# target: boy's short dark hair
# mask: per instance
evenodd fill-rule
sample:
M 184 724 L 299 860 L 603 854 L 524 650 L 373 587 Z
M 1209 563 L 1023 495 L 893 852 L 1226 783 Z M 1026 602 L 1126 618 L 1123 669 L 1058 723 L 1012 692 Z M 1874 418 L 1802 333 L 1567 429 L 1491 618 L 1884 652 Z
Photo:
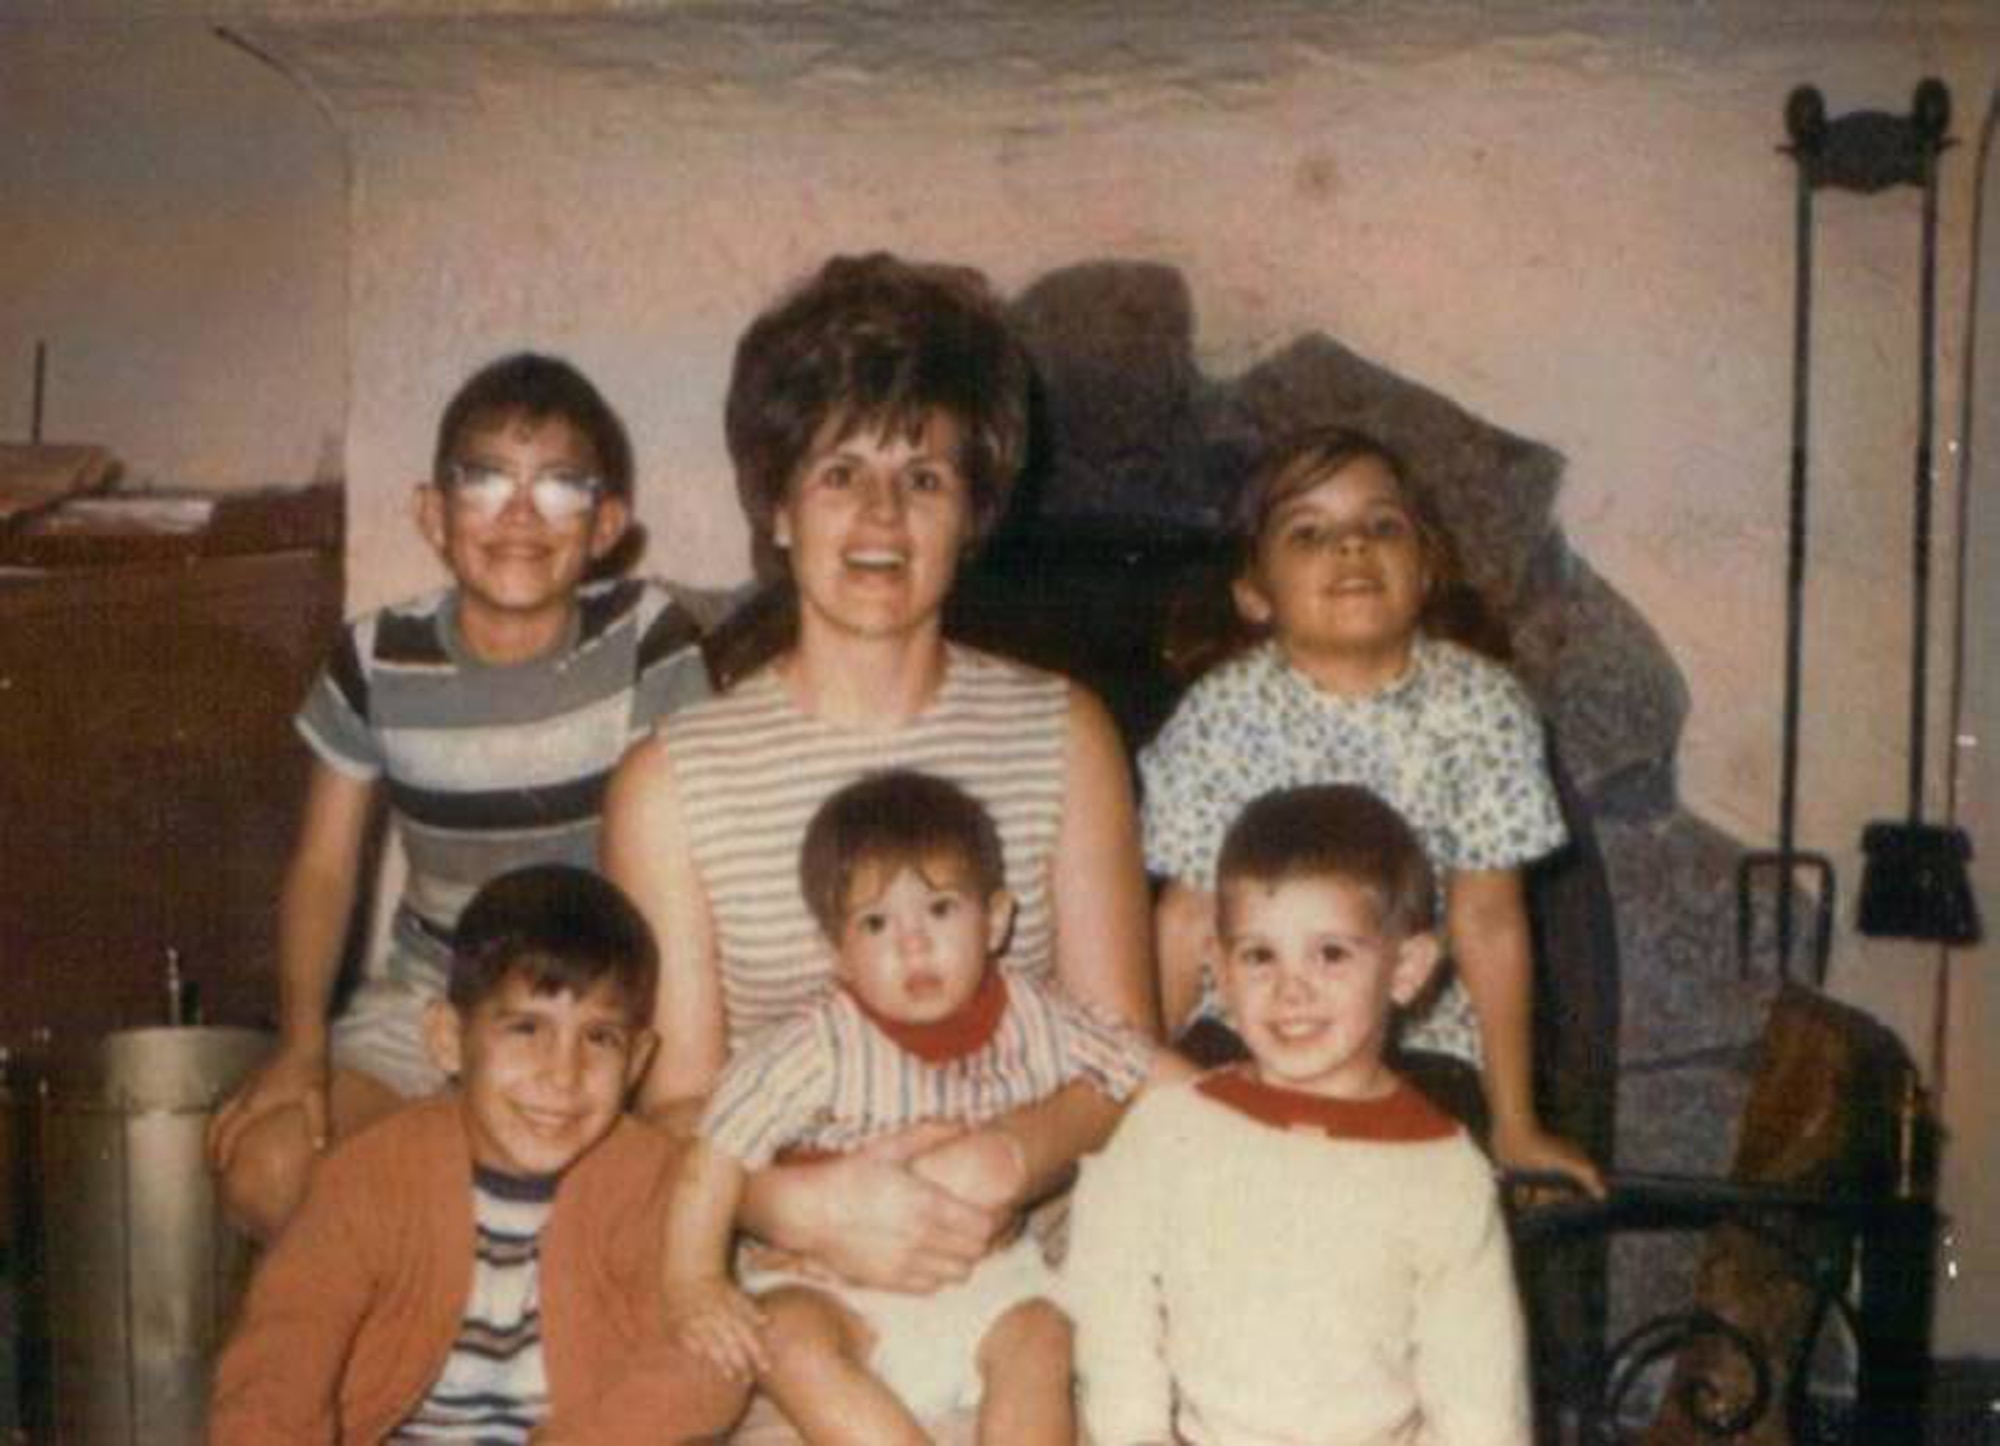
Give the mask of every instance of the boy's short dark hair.
M 1435 876 L 1419 839 L 1403 816 L 1371 791 L 1353 784 L 1301 786 L 1264 793 L 1243 809 L 1225 835 L 1217 865 L 1217 891 L 1239 881 L 1272 884 L 1307 878 L 1333 878 L 1364 888 L 1376 898 L 1384 931 L 1401 936 L 1432 929 L 1436 918 Z
M 816 812 L 807 829 L 800 857 L 801 890 L 817 922 L 829 938 L 837 937 L 849 905 L 849 892 L 855 875 L 866 866 L 893 871 L 946 857 L 963 865 L 982 901 L 1005 887 L 1004 852 L 997 828 L 987 808 L 958 785 L 939 777 L 910 770 L 893 770 L 868 775 L 830 795 Z
M 474 373 L 460 387 L 445 408 L 438 426 L 433 466 L 433 483 L 445 486 L 458 449 L 468 433 L 518 417 L 537 424 L 555 417 L 570 423 L 591 447 L 605 494 L 629 503 L 632 497 L 634 468 L 631 444 L 622 421 L 594 385 L 571 364 L 557 357 L 522 351 L 499 358 Z
M 970 486 L 975 533 L 981 536 L 997 521 L 1026 454 L 1031 364 L 984 276 L 971 268 L 909 262 L 885 253 L 836 257 L 757 318 L 739 340 L 726 404 L 725 427 L 740 498 L 766 564 L 774 516 L 801 462 L 828 419 L 838 418 L 853 433 L 868 428 L 914 436 L 934 409 L 951 413 L 965 431 L 962 466 Z
M 468 1014 L 512 977 L 522 977 L 536 994 L 566 993 L 581 996 L 608 979 L 625 999 L 634 1022 L 644 1024 L 652 1018 L 660 962 L 655 938 L 644 917 L 617 886 L 586 869 L 558 863 L 523 867 L 498 876 L 481 888 L 459 917 L 446 996 L 461 1015 Z

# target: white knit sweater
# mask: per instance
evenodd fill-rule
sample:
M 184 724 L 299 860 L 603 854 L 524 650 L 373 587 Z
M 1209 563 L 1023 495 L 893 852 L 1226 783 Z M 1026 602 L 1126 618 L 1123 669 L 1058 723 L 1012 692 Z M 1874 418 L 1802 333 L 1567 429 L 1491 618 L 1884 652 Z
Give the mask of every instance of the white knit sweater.
M 1108 1148 L 1086 1162 L 1074 1201 L 1063 1297 L 1074 1318 L 1084 1417 L 1095 1446 L 1182 1441 L 1208 1446 L 1525 1446 L 1531 1436 L 1523 1329 L 1505 1233 L 1488 1164 L 1462 1131 L 1414 1131 L 1406 1138 L 1343 1138 L 1265 1124 L 1186 1085 L 1148 1093 L 1128 1114 Z

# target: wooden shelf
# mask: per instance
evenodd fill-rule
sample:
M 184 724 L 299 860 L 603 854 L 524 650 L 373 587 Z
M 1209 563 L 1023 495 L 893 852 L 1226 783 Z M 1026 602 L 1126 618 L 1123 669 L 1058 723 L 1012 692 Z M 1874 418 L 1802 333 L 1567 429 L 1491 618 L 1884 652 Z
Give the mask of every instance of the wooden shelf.
M 0 547 L 0 564 L 39 570 L 7 574 L 0 598 L 0 840 L 0 1040 L 19 1048 L 44 1031 L 59 1040 L 163 1021 L 165 950 L 177 949 L 211 1020 L 248 1024 L 271 1010 L 278 884 L 302 805 L 309 761 L 289 722 L 339 629 L 342 594 L 340 489 L 322 487 L 220 500 L 204 532 L 177 536 L 17 532 Z

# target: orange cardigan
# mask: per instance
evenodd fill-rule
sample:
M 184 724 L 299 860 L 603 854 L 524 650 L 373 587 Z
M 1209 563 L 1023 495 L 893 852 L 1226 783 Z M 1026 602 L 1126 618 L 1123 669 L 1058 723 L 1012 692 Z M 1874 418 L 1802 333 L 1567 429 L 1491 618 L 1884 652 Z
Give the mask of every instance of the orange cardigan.
M 209 1446 L 378 1443 L 419 1403 L 444 1366 L 470 1290 L 474 1253 L 471 1163 L 456 1096 L 447 1094 L 409 1106 L 345 1143 L 317 1166 L 305 1204 L 259 1267 L 237 1328 L 219 1360 L 209 1423 Z M 540 1293 L 552 1429 L 595 1446 L 686 1441 L 719 1434 L 741 1413 L 745 1391 L 673 1344 L 665 1334 L 660 1278 L 666 1203 L 678 1148 L 659 1132 L 624 1118 L 563 1176 L 541 1244 Z

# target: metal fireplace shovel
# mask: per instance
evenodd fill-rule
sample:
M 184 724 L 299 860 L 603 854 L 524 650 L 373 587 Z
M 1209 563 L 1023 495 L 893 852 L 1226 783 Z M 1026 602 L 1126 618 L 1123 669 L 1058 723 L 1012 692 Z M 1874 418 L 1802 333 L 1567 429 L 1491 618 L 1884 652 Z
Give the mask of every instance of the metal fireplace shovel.
M 1927 646 L 1930 569 L 1938 161 L 1946 146 L 1950 112 L 1949 92 L 1939 80 L 1927 79 L 1917 86 L 1909 118 L 1887 118 L 1897 143 L 1885 156 L 1880 183 L 1871 189 L 1902 182 L 1919 185 L 1924 193 L 1920 296 L 1919 412 L 1915 459 L 1913 557 L 1913 639 L 1907 815 L 1904 820 L 1871 822 L 1863 832 L 1864 869 L 1856 925 L 1862 934 L 1965 946 L 1978 940 L 1980 928 L 1967 870 L 1972 845 L 1962 829 L 1923 822 L 1922 794 L 1925 776 Z

